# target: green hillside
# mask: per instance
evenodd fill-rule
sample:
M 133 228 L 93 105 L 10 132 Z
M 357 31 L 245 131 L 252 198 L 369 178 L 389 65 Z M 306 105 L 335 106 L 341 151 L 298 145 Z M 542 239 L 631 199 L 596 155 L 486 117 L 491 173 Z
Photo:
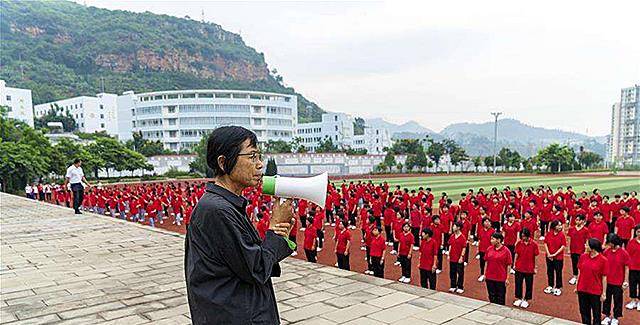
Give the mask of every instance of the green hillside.
M 245 89 L 281 92 L 293 94 L 296 90 L 282 86 L 280 76 L 271 73 L 262 53 L 246 45 L 239 35 L 226 31 L 219 25 L 189 19 L 149 13 L 135 13 L 118 10 L 114 11 L 84 6 L 69 1 L 13 1 L 1 0 L 0 5 L 0 77 L 12 86 L 32 89 L 34 104 L 79 95 L 94 95 L 100 91 L 103 79 L 106 92 L 119 93 L 129 90 L 138 92 L 198 88 Z M 300 122 L 319 120 L 323 111 L 315 104 L 298 94 L 299 116 Z

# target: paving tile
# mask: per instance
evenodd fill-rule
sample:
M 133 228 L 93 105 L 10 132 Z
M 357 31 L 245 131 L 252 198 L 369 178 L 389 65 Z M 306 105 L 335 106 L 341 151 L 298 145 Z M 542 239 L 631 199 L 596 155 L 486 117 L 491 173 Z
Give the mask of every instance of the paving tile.
M 374 306 L 382 308 L 387 308 L 418 298 L 418 296 L 401 292 L 395 292 L 388 295 L 382 296 L 368 302 L 367 303 Z
M 296 322 L 314 317 L 320 315 L 327 314 L 338 309 L 326 304 L 321 303 L 317 303 L 300 308 L 291 310 L 281 313 L 281 318 L 287 321 L 292 322 Z
M 380 310 L 379 308 L 365 304 L 359 304 L 348 307 L 326 314 L 320 316 L 337 323 L 341 323 L 345 322 L 364 316 L 369 315 L 376 312 Z
M 441 306 L 414 315 L 414 317 L 438 324 L 442 324 L 451 320 L 456 319 L 465 314 L 471 311 L 471 309 L 447 303 Z
M 487 313 L 479 310 L 475 310 L 461 317 L 480 323 L 485 324 L 494 324 L 501 320 L 505 319 L 505 317 L 499 315 Z
M 402 319 L 425 311 L 425 309 L 409 304 L 402 304 L 385 309 L 367 316 L 368 317 L 385 323 L 389 323 L 394 324 L 398 321 Z

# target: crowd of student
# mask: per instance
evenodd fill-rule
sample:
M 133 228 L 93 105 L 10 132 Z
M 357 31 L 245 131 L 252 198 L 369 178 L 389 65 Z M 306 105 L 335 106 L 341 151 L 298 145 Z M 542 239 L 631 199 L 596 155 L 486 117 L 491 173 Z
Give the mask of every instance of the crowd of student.
M 386 182 L 378 185 L 368 182 L 344 182 L 337 184 L 329 184 L 326 205 L 321 207 L 303 200 L 296 200 L 294 206 L 298 218 L 289 236 L 294 241 L 302 235 L 302 247 L 308 260 L 315 263 L 324 246 L 325 227 L 334 227 L 334 253 L 338 268 L 349 270 L 351 251 L 359 246 L 365 252 L 367 263 L 365 273 L 384 278 L 385 266 L 395 257 L 394 266 L 400 266 L 402 271 L 400 282 L 410 283 L 412 275 L 411 260 L 417 254 L 420 283 L 422 287 L 434 289 L 446 255 L 449 265 L 449 292 L 464 294 L 465 270 L 471 255 L 471 246 L 477 247 L 474 257 L 481 268 L 477 280 L 486 284 L 489 301 L 505 305 L 506 288 L 512 277 L 515 284 L 515 306 L 528 309 L 533 299 L 533 279 L 538 270 L 537 255 L 544 254 L 548 285 L 543 291 L 547 295 L 561 296 L 563 288 L 564 255 L 569 252 L 573 277 L 567 282 L 576 287 L 583 323 L 617 324 L 623 309 L 623 291 L 628 288 L 630 301 L 626 305 L 627 309 L 640 311 L 640 205 L 635 191 L 614 196 L 613 200 L 596 190 L 575 194 L 571 187 L 553 189 L 548 187 L 480 190 L 468 190 L 455 204 L 444 192 L 438 200 L 438 209 L 434 209 L 435 196 L 428 187 L 410 191 L 399 187 L 391 188 Z M 191 212 L 205 189 L 205 182 L 159 183 L 92 187 L 87 190 L 82 205 L 84 209 L 128 220 L 148 223 L 152 226 L 169 220 L 176 225 L 188 224 Z M 246 211 L 263 239 L 268 228 L 272 198 L 262 194 L 259 188 L 249 188 L 242 193 L 247 200 Z M 40 199 L 69 206 L 71 198 L 67 189 L 52 185 L 49 194 Z M 360 227 L 362 241 L 355 242 L 353 232 Z M 48 193 L 44 187 L 36 193 Z

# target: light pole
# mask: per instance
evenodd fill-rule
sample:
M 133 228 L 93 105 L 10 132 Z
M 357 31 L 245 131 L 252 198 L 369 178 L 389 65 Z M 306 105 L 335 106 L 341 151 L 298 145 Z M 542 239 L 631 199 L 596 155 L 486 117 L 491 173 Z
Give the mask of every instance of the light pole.
M 493 170 L 494 176 L 496 173 L 497 151 L 497 125 L 498 117 L 503 113 L 501 112 L 491 112 L 491 115 L 493 115 L 495 119 L 494 126 L 494 146 L 493 165 Z

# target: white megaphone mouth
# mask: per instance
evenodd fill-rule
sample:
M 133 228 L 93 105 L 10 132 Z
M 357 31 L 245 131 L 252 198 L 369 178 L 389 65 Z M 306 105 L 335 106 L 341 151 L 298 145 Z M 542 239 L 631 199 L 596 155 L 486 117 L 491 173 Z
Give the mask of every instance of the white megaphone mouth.
M 311 177 L 300 177 L 266 176 L 262 178 L 263 182 L 262 185 L 263 193 L 269 195 L 274 195 L 283 198 L 295 198 L 304 199 L 323 207 L 325 206 L 327 189 L 328 175 L 326 172 L 319 175 Z

